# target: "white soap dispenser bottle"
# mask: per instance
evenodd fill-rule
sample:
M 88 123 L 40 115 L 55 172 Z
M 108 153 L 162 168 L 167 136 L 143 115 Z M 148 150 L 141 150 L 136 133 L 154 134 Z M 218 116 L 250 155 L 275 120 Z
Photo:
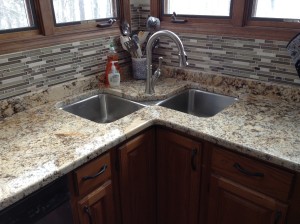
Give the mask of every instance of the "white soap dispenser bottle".
M 116 68 L 115 65 L 116 62 L 117 64 L 117 61 L 113 61 L 111 62 L 112 64 L 111 71 L 108 76 L 108 79 L 110 87 L 116 87 L 120 86 L 120 74 Z

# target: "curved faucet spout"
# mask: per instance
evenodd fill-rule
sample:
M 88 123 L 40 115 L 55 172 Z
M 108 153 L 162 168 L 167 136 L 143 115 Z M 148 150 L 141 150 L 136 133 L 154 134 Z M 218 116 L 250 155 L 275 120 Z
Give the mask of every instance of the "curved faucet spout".
M 175 44 L 177 45 L 179 53 L 178 52 L 179 58 L 179 65 L 180 67 L 187 66 L 188 64 L 187 60 L 187 56 L 184 50 L 184 47 L 179 37 L 174 33 L 168 30 L 162 30 L 153 34 L 149 39 L 146 47 L 147 63 L 147 73 L 146 86 L 145 93 L 148 94 L 153 94 L 154 92 L 154 84 L 152 81 L 152 46 L 156 39 L 162 36 L 168 37 L 172 39 Z

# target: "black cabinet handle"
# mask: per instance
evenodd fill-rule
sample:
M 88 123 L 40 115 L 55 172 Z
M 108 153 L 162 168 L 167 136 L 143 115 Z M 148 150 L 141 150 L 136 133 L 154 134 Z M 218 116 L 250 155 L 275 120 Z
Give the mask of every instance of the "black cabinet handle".
M 99 172 L 94 175 L 90 176 L 86 176 L 82 177 L 83 182 L 84 181 L 96 178 L 97 177 L 105 172 L 108 166 L 107 165 L 106 163 L 105 165 L 103 165 L 99 171 Z
M 246 170 L 242 167 L 241 166 L 239 163 L 236 163 L 232 166 L 235 168 L 240 172 L 248 176 L 257 177 L 264 177 L 264 174 L 262 173 L 257 172 L 253 172 Z
M 177 19 L 176 16 L 177 16 L 176 12 L 173 12 L 172 16 L 171 17 L 171 22 L 174 23 L 185 23 L 189 21 L 185 19 Z
M 87 205 L 85 206 L 84 207 L 84 212 L 88 215 L 89 223 L 90 224 L 92 224 L 93 223 L 92 218 L 91 212 L 89 207 Z
M 196 168 L 196 163 L 195 159 L 196 161 L 197 149 L 193 149 L 192 151 L 191 162 L 191 166 L 194 171 L 196 171 L 197 167 Z
M 116 21 L 116 19 L 109 19 L 107 22 L 98 24 L 96 26 L 100 28 L 103 28 L 112 26 Z
M 275 215 L 274 224 L 278 224 L 282 216 L 282 212 L 281 211 L 277 211 Z

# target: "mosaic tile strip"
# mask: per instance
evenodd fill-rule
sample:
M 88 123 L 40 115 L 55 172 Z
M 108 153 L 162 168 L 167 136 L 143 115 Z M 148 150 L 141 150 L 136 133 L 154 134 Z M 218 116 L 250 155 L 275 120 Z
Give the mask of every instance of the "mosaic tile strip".
M 125 72 L 123 79 L 125 79 L 128 75 L 128 71 L 127 67 L 131 64 L 129 54 L 123 50 L 119 43 L 118 37 L 114 36 L 107 37 L 59 45 L 38 49 L 10 54 L 4 55 L 0 55 L 0 100 L 28 93 L 46 89 L 52 86 L 76 80 L 84 77 L 102 75 L 105 69 L 107 52 L 109 51 L 109 45 L 112 41 L 114 42 L 119 55 L 119 62 L 122 68 Z
M 185 47 L 190 63 L 189 68 L 211 73 L 255 79 L 256 80 L 286 84 L 300 86 L 300 80 L 290 57 L 286 49 L 287 42 L 283 41 L 274 41 L 258 39 L 253 39 L 229 37 L 225 37 L 213 35 L 189 34 L 179 34 L 179 35 Z M 160 47 L 155 50 L 156 57 L 159 56 L 164 56 L 164 63 L 169 66 L 173 66 L 178 67 L 178 54 L 176 45 L 170 40 L 166 38 L 161 38 Z
M 132 4 L 130 5 L 131 11 L 131 23 L 132 31 L 142 30 L 146 30 L 146 23 L 147 19 L 150 14 L 150 5 L 146 4 Z

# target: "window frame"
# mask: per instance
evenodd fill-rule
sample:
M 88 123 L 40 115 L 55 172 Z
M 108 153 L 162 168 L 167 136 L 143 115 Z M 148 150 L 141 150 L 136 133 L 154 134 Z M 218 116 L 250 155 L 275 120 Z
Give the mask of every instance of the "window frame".
M 65 26 L 56 26 L 55 24 L 54 11 L 51 0 L 33 0 L 34 5 L 33 6 L 35 17 L 36 27 L 34 28 L 9 30 L 9 32 L 0 33 L 0 55 L 3 54 L 10 53 L 32 49 L 54 45 L 95 38 L 98 38 L 103 35 L 117 35 L 119 32 L 119 27 L 120 21 L 124 14 L 124 4 L 130 0 L 117 0 L 117 18 L 114 18 L 118 21 L 109 27 L 101 28 L 95 26 L 99 23 L 108 21 L 111 18 L 99 19 L 82 23 L 63 25 Z
M 193 33 L 205 33 L 205 34 L 233 36 L 262 39 L 271 40 L 277 40 L 288 41 L 300 31 L 300 23 L 285 22 L 274 19 L 269 19 L 251 18 L 252 3 L 256 0 L 232 0 L 231 12 L 231 16 L 228 20 L 221 17 L 215 18 L 200 16 L 199 17 L 189 16 L 178 17 L 179 19 L 183 18 L 188 20 L 188 22 L 184 24 L 171 23 L 171 16 L 165 16 L 163 13 L 163 0 L 151 0 L 151 14 L 158 17 L 161 19 L 161 27 L 164 29 L 171 29 L 176 32 Z
M 218 16 L 200 15 L 187 15 L 181 14 L 177 16 L 180 16 L 182 18 L 188 18 L 189 20 L 190 21 L 202 23 L 206 23 L 208 22 L 212 23 L 225 24 L 229 24 L 232 17 L 233 3 L 231 0 L 229 16 Z M 167 20 L 167 18 L 170 18 L 172 14 L 165 14 L 164 11 L 164 2 L 167 0 L 161 0 L 160 5 L 160 13 L 162 20 Z
M 258 0 L 248 0 L 247 5 L 248 11 L 247 16 L 246 25 L 251 26 L 271 27 L 286 28 L 291 28 L 300 29 L 300 23 L 292 22 L 286 22 L 282 20 L 284 19 L 268 18 L 263 18 L 257 17 L 255 18 L 251 17 L 253 8 L 253 3 Z
M 30 22 L 34 24 L 34 26 L 27 27 L 23 27 L 10 29 L 0 30 L 0 36 L 1 34 L 12 33 L 26 31 L 30 31 L 37 30 L 38 28 L 36 12 L 34 0 L 25 0 L 25 3 L 26 5 L 29 4 L 32 10 L 27 10 L 28 12 L 28 18 L 33 21 Z
M 118 19 L 118 13 L 120 9 L 118 8 L 118 4 L 119 0 L 116 0 L 116 4 L 115 8 L 117 9 L 117 15 L 116 17 L 112 17 L 97 19 L 87 20 L 77 21 L 61 23 L 57 23 L 56 20 L 55 15 L 55 11 L 54 7 L 53 0 L 50 0 L 51 4 L 51 7 L 53 18 L 55 28 L 62 27 L 64 27 L 78 25 L 79 27 L 83 25 L 84 24 L 92 23 L 97 23 L 106 21 L 110 19 Z

